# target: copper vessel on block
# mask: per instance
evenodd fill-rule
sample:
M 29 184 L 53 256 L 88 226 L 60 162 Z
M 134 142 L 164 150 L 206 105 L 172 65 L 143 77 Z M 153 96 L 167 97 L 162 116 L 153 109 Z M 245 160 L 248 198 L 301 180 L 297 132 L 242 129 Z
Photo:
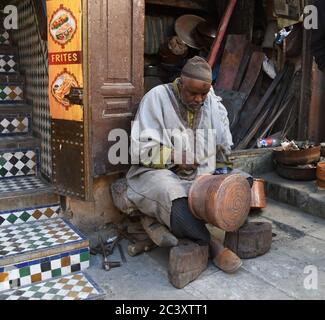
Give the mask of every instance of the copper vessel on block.
M 317 166 L 317 174 L 316 172 L 317 178 L 317 184 L 319 188 L 325 189 L 325 162 L 319 162 Z
M 265 184 L 265 180 L 261 179 L 254 179 L 253 185 L 251 191 L 251 208 L 254 209 L 261 209 L 266 208 L 266 203 Z
M 193 183 L 189 193 L 189 206 L 194 216 L 218 228 L 228 232 L 232 232 L 239 229 L 244 224 L 251 209 L 251 188 L 246 178 L 239 174 L 232 174 L 228 175 L 203 175 L 198 177 Z

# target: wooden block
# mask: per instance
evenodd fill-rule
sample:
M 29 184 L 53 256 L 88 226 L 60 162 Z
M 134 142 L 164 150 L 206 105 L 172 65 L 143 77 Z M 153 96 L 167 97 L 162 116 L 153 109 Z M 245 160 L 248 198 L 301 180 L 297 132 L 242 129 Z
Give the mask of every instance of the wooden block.
M 173 247 L 178 245 L 178 240 L 165 226 L 161 224 L 156 220 L 147 216 L 144 216 L 141 220 L 142 225 L 148 235 L 155 244 L 160 247 Z
M 156 246 L 151 239 L 146 239 L 148 240 L 140 241 L 139 241 L 134 244 L 130 244 L 128 247 L 128 254 L 133 257 L 138 255 L 144 252 L 147 252 L 155 248 Z
M 230 233 L 226 233 L 225 241 L 224 246 L 228 248 L 238 255 L 242 259 L 248 259 L 257 257 L 266 254 L 270 250 L 272 242 L 272 227 L 271 223 L 257 222 L 250 222 L 246 224 L 236 232 Z
M 170 252 L 169 261 L 168 273 L 169 279 L 173 286 L 179 289 L 183 288 L 191 282 L 197 279 L 202 272 L 207 268 L 209 252 L 208 246 L 200 246 L 192 242 L 188 242 L 187 244 L 182 244 L 177 247 L 172 248 Z

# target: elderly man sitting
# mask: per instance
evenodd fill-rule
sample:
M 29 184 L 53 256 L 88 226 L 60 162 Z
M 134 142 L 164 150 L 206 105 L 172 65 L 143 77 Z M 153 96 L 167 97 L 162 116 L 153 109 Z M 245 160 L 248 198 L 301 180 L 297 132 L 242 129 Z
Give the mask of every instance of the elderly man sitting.
M 188 205 L 188 193 L 195 177 L 202 174 L 213 173 L 216 168 L 216 149 L 221 150 L 226 154 L 230 152 L 233 143 L 226 109 L 221 103 L 222 99 L 215 94 L 211 86 L 212 80 L 212 70 L 204 58 L 194 57 L 187 62 L 182 71 L 181 77 L 173 83 L 156 87 L 145 95 L 139 107 L 138 113 L 132 128 L 131 137 L 132 148 L 131 152 L 133 163 L 139 163 L 131 167 L 127 175 L 128 189 L 128 197 L 137 207 L 143 213 L 158 220 L 162 224 L 166 225 L 176 237 L 190 239 L 202 246 L 210 245 L 210 254 L 215 265 L 224 271 L 230 273 L 236 272 L 241 266 L 242 262 L 234 253 L 227 249 L 218 241 L 211 237 L 204 221 L 196 219 L 192 214 Z

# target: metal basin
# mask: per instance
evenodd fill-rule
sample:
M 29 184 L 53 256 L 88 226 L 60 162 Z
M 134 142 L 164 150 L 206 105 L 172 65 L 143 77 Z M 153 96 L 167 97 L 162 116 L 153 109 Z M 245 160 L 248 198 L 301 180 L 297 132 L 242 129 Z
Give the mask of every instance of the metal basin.
M 311 181 L 316 180 L 316 166 L 309 167 L 299 166 L 289 166 L 281 164 L 277 164 L 276 172 L 282 177 L 286 179 L 298 181 Z
M 321 146 L 319 145 L 308 149 L 296 150 L 282 151 L 284 150 L 274 150 L 274 158 L 277 162 L 281 164 L 294 166 L 312 164 L 312 163 L 316 163 L 320 160 L 321 150 Z M 298 146 L 302 144 L 301 142 L 296 144 L 298 145 Z

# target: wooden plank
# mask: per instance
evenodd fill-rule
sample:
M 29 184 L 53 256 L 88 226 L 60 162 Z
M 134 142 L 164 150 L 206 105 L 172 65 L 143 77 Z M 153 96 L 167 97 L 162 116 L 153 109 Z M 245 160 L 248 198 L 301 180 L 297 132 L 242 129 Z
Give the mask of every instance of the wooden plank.
M 277 75 L 277 76 L 268 89 L 266 93 L 263 97 L 259 103 L 249 116 L 249 117 L 245 118 L 244 120 L 242 129 L 238 132 L 238 134 L 237 138 L 238 138 L 237 142 L 242 140 L 246 135 L 249 130 L 255 122 L 257 118 L 262 111 L 265 107 L 265 106 L 269 107 L 268 101 L 271 99 L 273 94 L 278 86 L 281 82 L 288 69 L 287 65 L 284 70 Z M 242 146 L 242 144 L 241 144 L 238 146 L 239 150 Z M 266 118 L 267 114 L 266 115 L 264 114 Z
M 243 59 L 244 53 L 248 43 L 246 39 L 245 35 L 238 35 L 232 34 L 227 37 L 226 47 L 225 48 L 217 80 L 215 86 L 216 89 L 220 89 L 233 90 L 242 59 Z

